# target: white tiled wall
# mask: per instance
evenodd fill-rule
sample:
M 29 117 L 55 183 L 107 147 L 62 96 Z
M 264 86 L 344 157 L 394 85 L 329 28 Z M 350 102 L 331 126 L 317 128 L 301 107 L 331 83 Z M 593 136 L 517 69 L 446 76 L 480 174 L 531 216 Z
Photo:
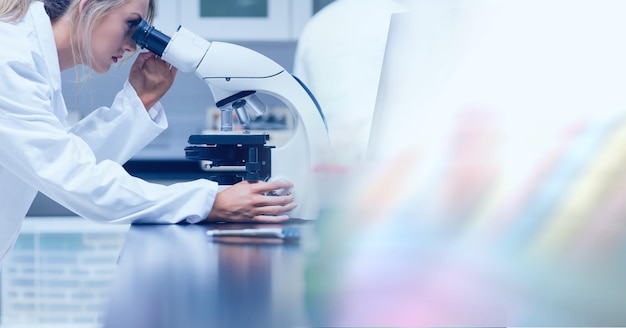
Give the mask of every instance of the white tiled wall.
M 98 327 L 107 296 L 107 289 L 115 274 L 116 263 L 128 227 L 119 225 L 115 226 L 94 223 L 80 218 L 28 218 L 14 249 L 4 261 L 0 281 L 0 327 Z

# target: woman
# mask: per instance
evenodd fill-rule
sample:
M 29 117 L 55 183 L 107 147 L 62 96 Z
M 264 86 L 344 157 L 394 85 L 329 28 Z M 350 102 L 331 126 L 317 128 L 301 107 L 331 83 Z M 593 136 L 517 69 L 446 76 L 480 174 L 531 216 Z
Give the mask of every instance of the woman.
M 149 53 L 140 53 L 132 66 L 128 80 L 109 108 L 99 108 L 70 128 L 66 121 L 67 110 L 61 92 L 60 71 L 82 64 L 99 73 L 106 73 L 112 65 L 137 48 L 131 37 L 133 27 L 143 18 L 151 21 L 154 11 L 154 0 L 2 0 L 0 7 L 0 159 L 0 261 L 13 245 L 23 220 L 38 190 L 81 216 L 94 220 L 120 223 L 143 222 L 162 223 L 216 221 L 278 222 L 289 218 L 284 214 L 296 207 L 292 196 L 264 196 L 268 191 L 292 188 L 291 183 L 284 181 L 250 183 L 242 182 L 217 193 L 217 183 L 203 179 L 167 186 L 149 183 L 129 175 L 121 165 L 152 140 L 167 127 L 166 115 L 158 101 L 173 83 L 176 73 L 167 63 Z

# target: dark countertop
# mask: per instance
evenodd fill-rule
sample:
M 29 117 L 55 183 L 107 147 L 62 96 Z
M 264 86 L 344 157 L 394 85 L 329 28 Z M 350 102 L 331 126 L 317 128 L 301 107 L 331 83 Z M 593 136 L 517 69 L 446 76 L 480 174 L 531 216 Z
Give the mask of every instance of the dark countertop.
M 197 327 L 348 327 L 381 326 L 385 327 L 448 326 L 624 326 L 623 260 L 602 265 L 598 262 L 586 269 L 579 265 L 549 264 L 502 255 L 502 250 L 464 239 L 453 230 L 434 229 L 410 216 L 390 216 L 382 220 L 368 222 L 336 213 L 315 221 L 292 221 L 285 224 L 298 226 L 302 232 L 300 243 L 261 243 L 253 239 L 217 242 L 206 235 L 206 230 L 218 228 L 225 229 L 256 226 L 251 224 L 193 225 L 132 225 L 121 253 L 103 319 L 104 327 L 124 328 Z
M 135 225 L 131 227 L 119 259 L 117 272 L 110 294 L 110 301 L 104 316 L 104 327 L 151 327 L 303 327 L 312 325 L 306 310 L 304 273 L 307 250 L 313 241 L 313 224 L 297 221 L 279 225 L 263 225 L 263 227 L 294 225 L 299 226 L 303 235 L 299 243 L 281 243 L 249 238 L 245 239 L 216 241 L 206 235 L 206 230 L 255 227 L 251 224 L 187 225 Z

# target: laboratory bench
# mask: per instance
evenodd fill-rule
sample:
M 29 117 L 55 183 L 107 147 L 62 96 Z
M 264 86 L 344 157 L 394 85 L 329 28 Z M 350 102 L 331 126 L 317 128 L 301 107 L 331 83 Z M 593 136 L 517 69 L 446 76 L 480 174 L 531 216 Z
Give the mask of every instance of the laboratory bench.
M 104 327 L 307 327 L 314 326 L 307 311 L 305 301 L 305 270 L 307 249 L 311 249 L 314 236 L 314 225 L 309 222 L 292 220 L 283 224 L 223 224 L 133 225 L 128 232 L 125 243 L 118 260 L 117 273 L 110 290 L 110 298 L 103 315 Z M 208 230 L 220 230 L 254 228 L 281 228 L 286 226 L 295 227 L 301 232 L 301 240 L 290 240 L 248 237 L 212 237 L 207 235 Z
M 599 276 L 599 265 L 586 272 L 583 268 L 539 266 L 527 261 L 513 261 L 497 247 L 491 252 L 476 244 L 466 243 L 450 234 L 456 232 L 431 229 L 414 216 L 390 215 L 381 220 L 347 216 L 339 211 L 324 211 L 316 221 L 292 220 L 279 224 L 256 224 L 250 223 L 105 225 L 78 218 L 27 218 L 15 248 L 3 262 L 0 290 L 0 327 L 113 327 L 117 328 L 220 327 L 497 326 L 622 326 L 626 321 L 624 312 L 623 267 L 608 266 Z M 301 232 L 298 240 L 209 236 L 206 231 L 246 228 L 296 228 Z
M 281 224 L 224 223 L 208 224 L 154 224 L 112 225 L 95 223 L 78 217 L 28 217 L 14 249 L 3 262 L 0 290 L 0 327 L 26 327 L 44 325 L 52 327 L 151 327 L 304 327 L 319 326 L 311 311 L 311 298 L 307 296 L 306 275 L 308 257 L 315 251 L 317 222 L 291 219 Z M 297 229 L 299 239 L 224 237 L 210 237 L 206 231 L 259 228 L 287 228 Z

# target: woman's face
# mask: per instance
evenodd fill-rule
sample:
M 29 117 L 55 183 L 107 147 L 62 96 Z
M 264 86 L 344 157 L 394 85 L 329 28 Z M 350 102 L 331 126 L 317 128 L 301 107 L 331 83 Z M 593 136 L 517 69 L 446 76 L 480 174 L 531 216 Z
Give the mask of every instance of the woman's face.
M 123 56 L 126 51 L 136 51 L 136 45 L 131 36 L 134 28 L 148 12 L 149 0 L 128 0 L 125 4 L 109 13 L 105 16 L 95 25 L 91 40 L 92 44 L 93 61 L 90 66 L 95 71 L 99 73 L 107 73 L 111 65 L 118 62 Z

